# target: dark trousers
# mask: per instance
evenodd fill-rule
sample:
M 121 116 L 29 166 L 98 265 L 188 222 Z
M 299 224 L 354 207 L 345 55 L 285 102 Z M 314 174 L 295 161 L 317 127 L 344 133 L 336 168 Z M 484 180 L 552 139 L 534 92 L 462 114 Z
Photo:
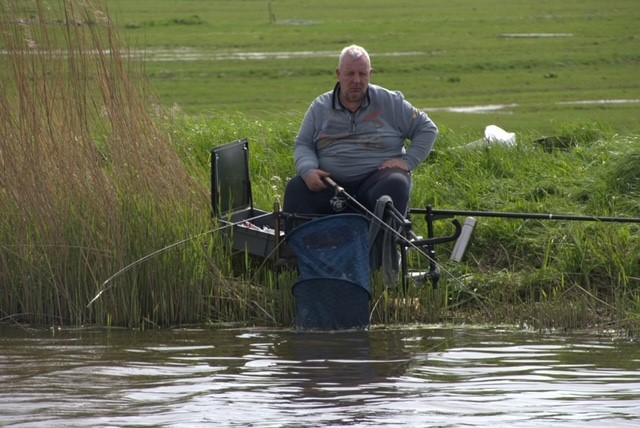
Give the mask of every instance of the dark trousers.
M 297 176 L 289 181 L 285 190 L 283 212 L 294 216 L 286 216 L 284 224 L 285 233 L 308 220 L 308 216 L 353 212 L 365 214 L 361 207 L 337 193 L 329 184 L 325 190 L 318 192 L 310 191 L 301 177 Z M 369 211 L 373 213 L 377 200 L 382 196 L 387 195 L 392 199 L 394 207 L 401 213 L 407 213 L 411 187 L 411 174 L 398 168 L 390 168 L 376 171 L 361 181 L 350 183 L 337 183 L 350 195 Z M 340 211 L 336 210 L 340 204 L 340 200 L 332 202 L 333 197 L 343 198 L 345 208 Z

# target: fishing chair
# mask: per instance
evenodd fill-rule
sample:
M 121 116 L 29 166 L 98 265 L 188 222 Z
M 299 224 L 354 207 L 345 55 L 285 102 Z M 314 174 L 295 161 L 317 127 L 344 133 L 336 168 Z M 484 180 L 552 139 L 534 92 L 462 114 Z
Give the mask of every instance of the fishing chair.
M 247 139 L 242 139 L 211 149 L 211 201 L 214 219 L 221 225 L 220 231 L 229 242 L 233 251 L 245 253 L 264 259 L 273 260 L 277 266 L 285 266 L 286 238 L 282 224 L 285 218 L 296 217 L 296 215 L 281 212 L 277 202 L 271 213 L 254 208 L 249 163 L 249 144 Z M 388 283 L 399 280 L 405 288 L 409 279 L 415 282 L 431 281 L 435 288 L 439 279 L 439 272 L 436 260 L 436 244 L 454 241 L 460 236 L 461 226 L 455 218 L 451 221 L 456 228 L 452 236 L 435 237 L 434 222 L 441 219 L 453 217 L 434 213 L 430 206 L 425 210 L 410 208 L 407 217 L 396 209 L 390 200 L 381 205 L 383 210 L 368 216 L 373 226 L 383 233 L 386 228 L 391 228 L 392 232 L 386 234 L 378 243 L 384 246 L 383 253 L 392 256 L 397 255 L 399 262 L 392 261 L 393 265 L 387 273 Z M 427 226 L 427 238 L 422 238 L 415 234 L 412 228 L 411 215 L 424 214 Z M 411 270 L 408 262 L 409 254 L 413 250 L 423 255 L 428 259 L 428 269 Z M 332 182 L 337 194 L 345 191 L 339 186 Z M 307 221 L 313 218 L 308 216 L 297 216 Z M 384 224 L 375 224 L 376 218 L 383 220 Z M 398 263 L 400 267 L 398 279 Z

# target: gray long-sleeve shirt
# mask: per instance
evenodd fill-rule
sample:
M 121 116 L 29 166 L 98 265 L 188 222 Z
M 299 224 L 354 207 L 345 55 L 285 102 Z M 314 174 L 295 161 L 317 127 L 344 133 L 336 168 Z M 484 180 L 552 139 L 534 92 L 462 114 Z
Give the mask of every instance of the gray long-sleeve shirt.
M 379 86 L 370 84 L 366 99 L 359 110 L 353 113 L 343 107 L 339 100 L 338 94 L 339 84 L 334 89 L 319 96 L 313 101 L 306 114 L 300 128 L 295 143 L 294 156 L 297 173 L 304 178 L 311 169 L 321 169 L 330 173 L 332 178 L 339 182 L 350 182 L 360 180 L 376 170 L 386 159 L 403 158 L 412 171 L 419 166 L 428 156 L 436 140 L 438 129 L 428 116 L 411 105 L 400 92 L 388 90 Z M 407 139 L 411 141 L 406 150 Z

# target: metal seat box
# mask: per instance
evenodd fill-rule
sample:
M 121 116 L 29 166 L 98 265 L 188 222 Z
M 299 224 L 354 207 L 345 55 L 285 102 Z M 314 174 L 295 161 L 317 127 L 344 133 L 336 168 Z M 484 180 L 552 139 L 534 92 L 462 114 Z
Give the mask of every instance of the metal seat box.
M 263 258 L 277 258 L 277 251 L 283 232 L 280 227 L 278 213 L 274 212 L 267 212 L 253 207 L 252 190 L 249 165 L 249 144 L 247 139 L 242 139 L 211 149 L 211 198 L 213 214 L 220 223 L 221 231 L 229 241 L 233 250 L 247 253 Z

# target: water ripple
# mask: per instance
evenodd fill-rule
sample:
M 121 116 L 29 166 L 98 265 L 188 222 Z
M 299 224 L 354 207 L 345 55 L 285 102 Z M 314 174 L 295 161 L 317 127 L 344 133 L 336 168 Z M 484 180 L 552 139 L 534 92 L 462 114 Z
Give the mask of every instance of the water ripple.
M 309 334 L 283 330 L 210 331 L 202 330 L 138 333 L 64 333 L 52 338 L 42 334 L 28 335 L 12 332 L 2 335 L 0 341 L 0 425 L 13 427 L 60 426 L 228 426 L 277 427 L 300 426 L 532 426 L 637 426 L 640 421 L 640 351 L 634 342 L 603 337 L 534 334 L 530 332 L 489 329 L 423 327 L 419 329 L 380 330 L 324 334 Z

